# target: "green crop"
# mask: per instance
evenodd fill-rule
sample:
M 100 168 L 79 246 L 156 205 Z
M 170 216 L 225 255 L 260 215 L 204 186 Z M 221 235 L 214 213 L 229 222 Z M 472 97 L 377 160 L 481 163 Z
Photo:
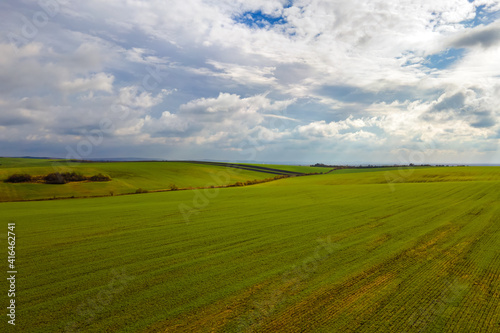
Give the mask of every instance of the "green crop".
M 328 174 L 289 178 L 248 186 L 83 199 L 0 203 L 5 231 L 7 222 L 16 222 L 18 279 L 16 328 L 21 332 L 185 332 L 498 332 L 500 328 L 500 167 L 454 167 L 450 168 L 389 169 L 352 172 L 337 170 Z M 114 180 L 118 172 L 127 173 L 127 166 L 117 171 L 111 164 L 87 167 L 100 173 L 105 167 Z M 183 204 L 197 209 L 187 221 L 179 209 Z M 138 167 L 131 163 L 135 179 L 137 170 L 146 173 L 150 164 Z M 196 184 L 185 175 L 186 183 Z M 203 186 L 205 179 L 196 180 Z

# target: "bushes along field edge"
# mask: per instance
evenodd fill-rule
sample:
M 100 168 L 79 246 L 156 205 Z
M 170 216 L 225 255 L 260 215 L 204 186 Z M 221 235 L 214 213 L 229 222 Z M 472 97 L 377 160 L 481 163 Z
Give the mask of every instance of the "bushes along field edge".
M 101 173 L 96 175 L 88 177 L 76 172 L 65 172 L 61 173 L 57 172 L 42 176 L 32 176 L 28 174 L 14 174 L 8 177 L 4 182 L 11 183 L 41 182 L 48 184 L 64 184 L 69 182 L 88 181 L 96 182 L 109 181 L 112 179 L 108 176 Z

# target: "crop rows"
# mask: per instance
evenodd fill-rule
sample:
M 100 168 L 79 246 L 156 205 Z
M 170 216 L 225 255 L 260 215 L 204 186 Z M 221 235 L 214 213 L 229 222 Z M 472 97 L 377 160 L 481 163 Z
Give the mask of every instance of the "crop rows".
M 29 332 L 63 332 L 72 325 L 84 332 L 354 332 L 497 332 L 500 319 L 500 217 L 498 176 L 487 167 L 488 180 L 474 168 L 461 171 L 466 181 L 418 182 L 419 173 L 428 180 L 429 169 L 416 170 L 411 181 L 390 186 L 374 182 L 384 171 L 349 173 L 290 178 L 268 183 L 223 189 L 186 224 L 178 208 L 179 204 L 192 202 L 192 192 L 182 191 L 127 196 L 58 201 L 0 203 L 4 220 L 15 221 L 22 243 L 17 257 L 24 272 L 19 281 L 19 330 Z

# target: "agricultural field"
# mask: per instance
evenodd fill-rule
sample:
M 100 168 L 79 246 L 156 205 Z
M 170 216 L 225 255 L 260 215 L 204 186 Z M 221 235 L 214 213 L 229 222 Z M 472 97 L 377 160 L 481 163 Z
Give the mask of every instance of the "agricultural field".
M 13 158 L 0 158 L 0 202 L 27 200 L 101 196 L 105 196 L 135 193 L 139 189 L 146 191 L 160 191 L 170 189 L 172 184 L 181 189 L 228 185 L 251 180 L 261 180 L 274 177 L 275 175 L 302 173 L 292 170 L 301 167 L 287 166 L 280 167 L 278 171 L 264 170 L 253 167 L 242 169 L 224 166 L 226 164 L 206 163 L 172 162 L 104 162 L 78 163 L 65 160 L 56 160 Z M 18 184 L 6 183 L 2 181 L 13 174 L 25 173 L 35 176 L 45 175 L 55 172 L 76 172 L 88 176 L 100 173 L 110 176 L 112 180 L 108 182 L 78 182 L 61 185 L 53 185 L 26 183 Z M 314 168 L 304 167 L 304 170 L 313 170 L 317 172 L 329 171 L 327 168 Z
M 2 221 L 16 223 L 18 280 L 16 329 L 22 332 L 500 332 L 500 167 L 432 168 L 338 170 L 325 174 L 286 178 L 249 186 L 201 189 L 79 199 L 0 203 Z M 174 180 L 179 187 L 204 186 L 219 166 L 156 162 L 77 164 L 83 173 L 107 172 L 113 179 L 115 189 L 162 188 Z M 274 176 L 262 172 L 225 168 L 233 171 L 228 182 Z M 51 165 L 17 165 L 11 160 L 11 168 L 25 168 L 33 173 L 46 173 Z M 167 170 L 160 184 L 145 176 Z M 0 162 L 2 175 L 8 174 L 6 162 Z M 64 185 L 53 187 L 63 192 L 57 196 L 66 196 Z M 25 189 L 19 195 L 35 196 Z M 287 171 L 302 172 L 308 169 L 292 169 Z

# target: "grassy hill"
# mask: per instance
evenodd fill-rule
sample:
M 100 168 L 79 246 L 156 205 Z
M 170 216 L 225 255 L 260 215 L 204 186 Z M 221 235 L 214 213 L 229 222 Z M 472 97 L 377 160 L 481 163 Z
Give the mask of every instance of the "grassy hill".
M 499 332 L 500 318 L 500 168 L 469 168 L 389 169 L 351 173 L 341 169 L 325 175 L 289 178 L 253 186 L 155 193 L 141 195 L 70 200 L 0 203 L 4 221 L 15 221 L 18 240 L 18 330 L 27 332 L 310 332 Z M 115 168 L 112 163 L 102 167 Z M 186 184 L 192 182 L 186 174 Z
M 163 190 L 169 189 L 170 185 L 174 184 L 179 188 L 191 188 L 227 185 L 250 180 L 260 180 L 276 176 L 276 175 L 294 173 L 294 169 L 301 170 L 327 171 L 329 169 L 319 168 L 284 166 L 280 167 L 278 171 L 265 170 L 264 166 L 253 168 L 239 169 L 222 164 L 210 163 L 205 164 L 185 162 L 106 162 L 78 163 L 62 160 L 27 159 L 23 158 L 0 158 L 0 201 L 32 200 L 37 199 L 102 196 L 126 194 L 135 193 L 139 188 L 150 191 Z M 27 183 L 17 184 L 6 183 L 2 181 L 14 173 L 26 173 L 34 176 L 45 175 L 55 172 L 71 172 L 74 171 L 89 176 L 100 173 L 108 175 L 113 179 L 109 182 L 80 182 L 61 185 L 31 184 Z

